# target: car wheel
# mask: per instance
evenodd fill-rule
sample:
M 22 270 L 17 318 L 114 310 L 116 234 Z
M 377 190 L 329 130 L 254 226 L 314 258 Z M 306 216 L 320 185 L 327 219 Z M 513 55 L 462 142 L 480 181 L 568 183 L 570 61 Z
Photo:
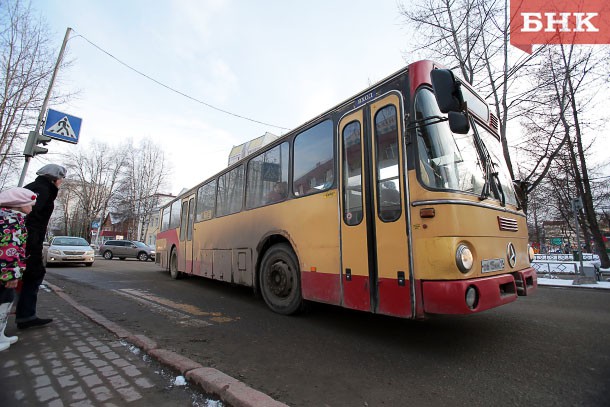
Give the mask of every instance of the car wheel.
M 142 252 L 138 254 L 138 260 L 141 261 L 146 261 L 148 260 L 148 256 L 147 253 L 143 252 Z
M 170 262 L 169 266 L 170 270 L 170 275 L 172 279 L 177 279 L 181 278 L 182 273 L 178 271 L 177 262 L 177 254 L 175 250 L 172 250 L 170 257 Z
M 112 251 L 108 250 L 104 252 L 103 257 L 108 260 L 112 259 L 113 257 Z
M 265 254 L 261 263 L 260 274 L 260 285 L 262 295 L 267 305 L 275 312 L 286 315 L 293 314 L 301 309 L 303 302 L 301 290 L 300 272 L 298 266 L 298 261 L 294 252 L 288 244 L 279 244 L 270 248 Z

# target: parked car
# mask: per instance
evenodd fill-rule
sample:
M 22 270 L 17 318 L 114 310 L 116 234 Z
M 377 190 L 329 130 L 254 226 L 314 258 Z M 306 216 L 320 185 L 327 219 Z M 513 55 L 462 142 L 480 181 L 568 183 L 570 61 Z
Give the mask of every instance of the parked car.
M 122 260 L 126 258 L 136 258 L 141 261 L 152 260 L 154 261 L 155 257 L 155 249 L 139 241 L 123 240 L 108 240 L 101 245 L 98 252 L 106 259 L 110 260 L 114 257 L 117 257 Z
M 84 238 L 69 236 L 54 236 L 48 244 L 43 244 L 43 262 L 45 266 L 52 264 L 71 263 L 82 263 L 91 268 L 94 262 L 95 253 L 88 242 Z

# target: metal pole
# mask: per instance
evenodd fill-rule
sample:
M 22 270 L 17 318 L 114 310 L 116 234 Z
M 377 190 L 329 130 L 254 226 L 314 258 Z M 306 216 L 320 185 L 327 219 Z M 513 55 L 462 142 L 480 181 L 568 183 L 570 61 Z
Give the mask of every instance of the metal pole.
M 24 182 L 27 171 L 29 166 L 30 158 L 31 157 L 27 156 L 26 155 L 24 165 L 22 170 L 18 184 L 19 187 L 22 187 Z
M 587 284 L 595 284 L 598 282 L 594 276 L 587 276 L 583 264 L 583 258 L 581 245 L 580 243 L 579 228 L 578 211 L 583 208 L 582 199 L 583 198 L 580 198 L 572 200 L 572 209 L 574 214 L 576 235 L 577 239 L 579 259 L 580 266 L 575 278 L 573 282 L 574 285 Z
M 40 130 L 40 127 L 47 109 L 48 104 L 52 91 L 53 86 L 62 61 L 66 46 L 69 39 L 70 33 L 72 30 L 69 26 L 66 31 L 65 35 L 60 51 L 53 73 L 51 79 L 50 83 L 37 120 L 34 132 L 38 135 Z M 25 157 L 25 161 L 21 176 L 19 182 L 18 186 L 22 187 L 29 165 L 30 157 Z
M 584 272 L 582 254 L 581 244 L 580 243 L 579 230 L 578 209 L 576 204 L 574 204 L 573 207 L 574 216 L 575 220 L 575 225 L 578 251 L 580 267 L 579 270 L 579 274 L 584 277 Z

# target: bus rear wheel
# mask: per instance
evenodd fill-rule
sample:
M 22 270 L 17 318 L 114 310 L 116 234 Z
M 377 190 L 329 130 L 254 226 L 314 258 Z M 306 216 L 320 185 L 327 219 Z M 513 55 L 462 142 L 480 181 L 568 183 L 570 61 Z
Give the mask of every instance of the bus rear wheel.
M 262 295 L 267 305 L 275 312 L 286 315 L 293 314 L 301 309 L 303 299 L 302 299 L 300 275 L 297 258 L 292 249 L 288 244 L 278 244 L 270 248 L 265 254 L 261 262 L 260 277 L 260 287 Z
M 172 250 L 170 257 L 169 266 L 170 275 L 172 279 L 178 279 L 181 277 L 181 273 L 178 271 L 177 262 L 177 254 L 175 250 Z

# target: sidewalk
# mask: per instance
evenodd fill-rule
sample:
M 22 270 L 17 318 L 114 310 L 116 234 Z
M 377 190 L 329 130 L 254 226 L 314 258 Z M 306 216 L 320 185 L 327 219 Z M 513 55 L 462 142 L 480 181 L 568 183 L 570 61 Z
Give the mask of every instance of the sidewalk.
M 154 341 L 142 335 L 132 334 L 93 311 L 77 303 L 59 288 L 46 283 L 41 288 L 38 298 L 40 315 L 55 318 L 48 326 L 18 330 L 14 321 L 14 316 L 10 316 L 6 335 L 19 335 L 19 341 L 7 350 L 0 353 L 0 403 L 3 407 L 24 406 L 75 406 L 195 406 L 258 406 L 281 407 L 285 405 L 276 401 L 215 369 L 207 368 L 189 359 L 170 351 L 158 348 Z M 187 383 L 182 385 L 182 374 L 186 377 Z
M 600 281 L 595 284 L 591 284 L 573 285 L 573 280 L 562 279 L 556 278 L 544 278 L 538 277 L 537 279 L 538 285 L 544 286 L 567 287 L 581 288 L 600 289 L 610 289 L 610 282 L 606 281 Z

